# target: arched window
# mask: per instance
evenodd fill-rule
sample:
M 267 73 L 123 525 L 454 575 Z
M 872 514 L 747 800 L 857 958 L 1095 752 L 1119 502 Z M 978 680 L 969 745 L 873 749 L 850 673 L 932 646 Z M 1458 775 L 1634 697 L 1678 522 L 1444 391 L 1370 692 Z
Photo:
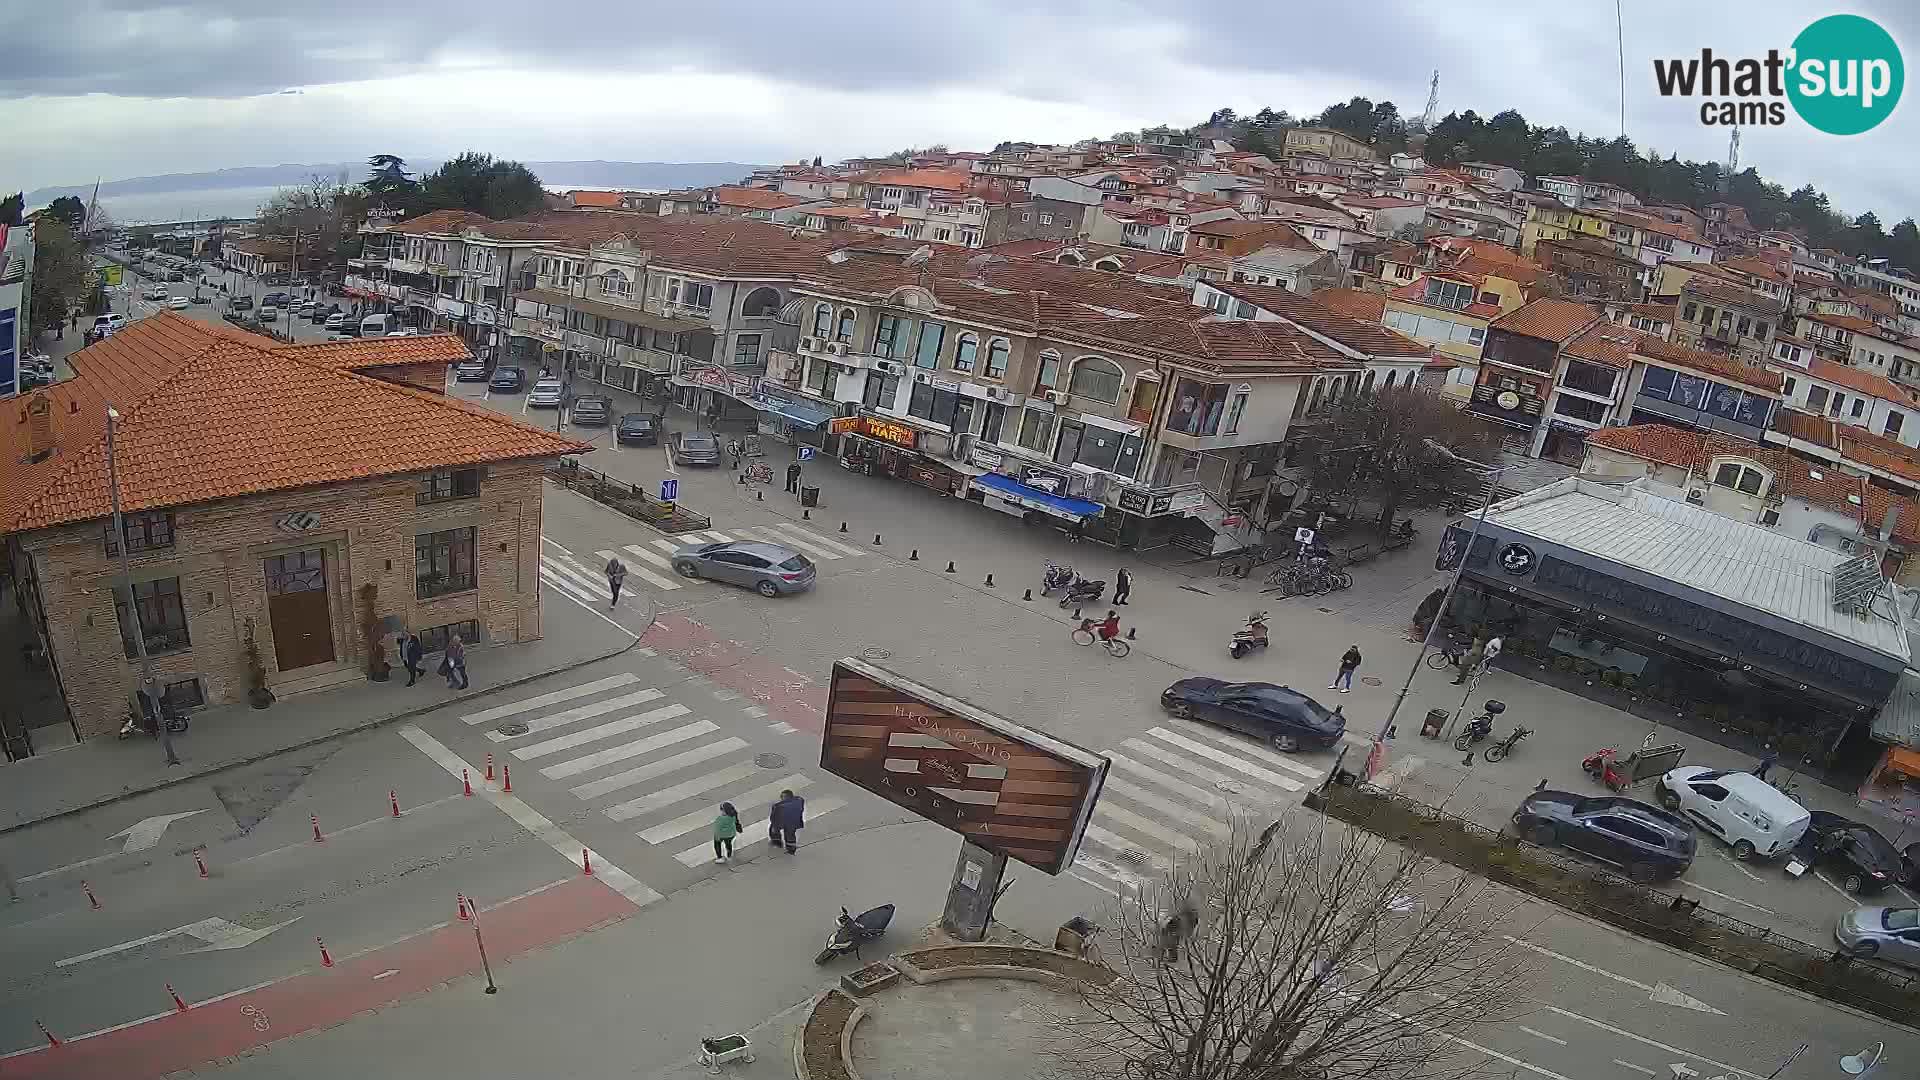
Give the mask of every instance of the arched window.
M 1060 252 L 1056 258 L 1056 262 L 1067 265 L 1077 266 L 1082 264 L 1083 260 L 1079 253 L 1071 250 Z
M 852 344 L 854 337 L 856 314 L 852 308 L 845 308 L 841 310 L 834 340 L 844 343 Z
M 760 287 L 749 293 L 742 305 L 742 317 L 771 317 L 777 315 L 782 305 L 778 291 L 770 287 Z
M 970 373 L 974 370 L 978 346 L 978 338 L 970 333 L 964 333 L 957 339 L 952 365 L 954 371 Z
M 604 292 L 615 296 L 628 297 L 632 296 L 632 286 L 631 281 L 621 270 L 614 268 L 610 268 L 603 273 L 601 280 L 601 287 Z
M 1035 392 L 1058 389 L 1061 355 L 1053 349 L 1047 349 L 1039 355 L 1040 362 L 1035 381 Z
M 1116 256 L 1106 256 L 1095 261 L 1092 265 L 1094 269 L 1103 271 L 1118 272 L 1124 269 L 1124 263 Z
M 989 344 L 984 374 L 987 378 L 1002 379 L 1006 376 L 1010 350 L 1008 340 L 996 337 Z
M 1316 379 L 1312 388 L 1307 409 L 1309 413 L 1317 411 L 1322 403 L 1326 380 L 1322 379 Z
M 1372 369 L 1366 372 L 1362 387 L 1363 390 L 1370 392 L 1373 388 L 1376 374 Z
M 829 304 L 822 303 L 815 306 L 812 327 L 812 336 L 819 338 L 825 338 L 830 335 L 832 326 L 832 310 Z
M 1390 369 L 1383 384 L 1383 389 L 1390 389 L 1394 388 L 1398 372 Z
M 1125 373 L 1118 364 L 1100 357 L 1087 356 L 1078 358 L 1074 364 L 1069 383 L 1069 392 L 1074 395 L 1089 397 L 1108 404 L 1119 403 Z

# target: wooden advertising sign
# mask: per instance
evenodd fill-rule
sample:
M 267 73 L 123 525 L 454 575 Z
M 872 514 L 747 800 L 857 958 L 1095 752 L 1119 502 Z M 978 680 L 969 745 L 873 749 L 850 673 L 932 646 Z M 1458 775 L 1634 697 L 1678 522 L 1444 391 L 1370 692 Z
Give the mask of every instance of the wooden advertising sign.
M 820 762 L 826 770 L 962 835 L 977 845 L 1057 876 L 1070 866 L 1106 776 L 1106 758 L 993 714 L 869 663 L 849 658 L 834 663 Z

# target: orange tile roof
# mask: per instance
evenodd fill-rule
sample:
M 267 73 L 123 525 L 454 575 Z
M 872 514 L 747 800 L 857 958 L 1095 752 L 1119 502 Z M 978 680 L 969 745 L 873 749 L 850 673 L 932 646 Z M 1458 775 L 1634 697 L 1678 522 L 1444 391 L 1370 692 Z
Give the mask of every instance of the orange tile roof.
M 314 362 L 313 347 L 283 348 L 264 338 L 161 311 L 72 356 L 76 377 L 26 397 L 0 423 L 0 534 L 104 518 L 110 513 L 104 437 L 108 404 L 118 407 L 117 460 L 123 510 L 138 511 L 406 473 L 583 452 L 588 446 L 446 396 L 341 370 L 337 363 Z M 26 401 L 45 397 L 53 410 L 56 452 L 40 462 L 30 462 Z M 370 359 L 386 348 L 401 356 L 417 346 L 397 337 L 358 342 Z
M 1914 403 L 1914 395 L 1885 377 L 1865 369 L 1826 360 L 1816 356 L 1809 358 L 1808 366 L 1803 369 L 1811 378 L 1839 385 L 1871 397 L 1910 406 Z
M 1632 357 L 1644 335 L 1640 332 L 1604 319 L 1591 325 L 1566 343 L 1564 351 L 1570 356 L 1623 370 L 1631 367 Z
M 710 193 L 715 203 L 722 206 L 759 210 L 783 209 L 813 200 L 790 195 L 771 189 L 729 186 L 711 188 Z
M 493 221 L 485 215 L 461 210 L 437 210 L 401 222 L 394 226 L 391 231 L 407 235 L 448 234 L 460 232 L 470 226 L 483 225 Z
M 1502 330 L 1544 340 L 1565 343 L 1601 316 L 1596 309 L 1586 304 L 1550 298 L 1533 301 L 1495 319 L 1488 328 L 1492 330 Z
M 1645 459 L 1682 468 L 1693 466 L 1698 460 L 1701 438 L 1698 433 L 1665 424 L 1649 423 L 1626 426 L 1607 427 L 1588 433 L 1586 440 L 1587 446 L 1598 446 Z
M 1785 285 L 1790 283 L 1790 277 L 1767 260 L 1748 256 L 1734 256 L 1723 259 L 1721 264 L 1731 269 L 1770 281 L 1776 284 Z
M 1752 366 L 1731 358 L 1675 344 L 1653 335 L 1645 335 L 1635 349 L 1637 355 L 1662 364 L 1683 367 L 1727 381 L 1777 394 L 1783 392 L 1783 375 L 1777 370 Z
M 573 206 L 579 207 L 619 208 L 622 204 L 620 192 L 582 189 L 568 192 L 568 198 Z
M 1840 445 L 1835 422 L 1822 417 L 1787 408 L 1778 408 L 1775 412 L 1771 430 L 1795 440 L 1801 441 L 1832 450 Z
M 284 260 L 290 257 L 293 245 L 289 241 L 261 238 L 238 238 L 224 241 L 224 246 L 229 249 L 265 257 Z
M 1723 306 L 1735 306 L 1771 315 L 1781 314 L 1783 310 L 1781 302 L 1742 287 L 1720 286 L 1705 278 L 1697 276 L 1687 282 L 1683 289 L 1683 295 L 1689 299 L 1696 298 Z
M 857 178 L 869 186 L 886 186 L 923 188 L 948 191 L 965 191 L 970 185 L 973 178 L 971 171 L 930 169 L 894 169 L 880 170 Z
M 1213 220 L 1195 224 L 1189 227 L 1188 232 L 1198 235 L 1225 237 L 1241 237 L 1256 236 L 1272 231 L 1284 230 L 1292 232 L 1291 226 L 1276 221 L 1229 219 Z
M 424 363 L 453 363 L 470 359 L 471 355 L 465 343 L 450 332 L 397 338 L 373 338 L 278 346 L 276 351 L 288 357 L 344 371 L 363 371 L 378 367 Z
M 1868 320 L 1853 316 L 1817 313 L 1810 313 L 1801 317 L 1808 320 L 1818 322 L 1856 333 L 1861 333 L 1896 340 L 1897 336 Z
M 1379 323 L 1384 313 L 1386 294 L 1369 290 L 1345 288 L 1330 288 L 1316 291 L 1310 295 L 1312 299 L 1335 311 L 1363 321 Z
M 1300 295 L 1278 286 L 1212 281 L 1212 286 L 1266 310 L 1270 313 L 1354 350 L 1374 357 L 1423 357 L 1429 353 L 1429 348 L 1411 338 L 1384 327 L 1376 320 L 1363 320 L 1335 310 L 1312 298 Z

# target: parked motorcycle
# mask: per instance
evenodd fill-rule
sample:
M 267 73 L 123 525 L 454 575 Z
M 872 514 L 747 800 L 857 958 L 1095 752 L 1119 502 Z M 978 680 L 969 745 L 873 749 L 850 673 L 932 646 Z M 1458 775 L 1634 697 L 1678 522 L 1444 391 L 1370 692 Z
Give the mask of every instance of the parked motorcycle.
M 138 710 L 131 710 L 123 717 L 123 723 L 117 734 L 118 739 L 124 740 L 136 733 L 142 733 L 152 737 L 158 737 L 160 726 L 150 715 Z M 177 734 L 186 732 L 189 727 L 188 717 L 167 712 L 163 722 L 168 733 Z
M 815 964 L 824 964 L 838 956 L 851 952 L 860 959 L 860 944 L 880 938 L 894 915 L 895 907 L 892 903 L 868 910 L 857 916 L 851 916 L 845 907 L 841 907 L 836 929 L 830 936 L 825 947 L 815 958 Z
M 1515 730 L 1505 737 L 1487 748 L 1483 753 L 1484 760 L 1490 763 L 1497 762 L 1505 758 L 1519 741 L 1532 733 L 1531 729 L 1518 725 Z
M 1267 616 L 1266 612 L 1257 612 L 1250 617 L 1246 628 L 1235 632 L 1230 642 L 1230 656 L 1234 659 L 1240 659 L 1254 651 L 1265 648 L 1269 642 L 1268 628 L 1265 621 Z
M 1067 586 L 1059 601 L 1060 608 L 1064 608 L 1077 604 L 1083 605 L 1097 603 L 1103 595 L 1107 584 L 1106 580 L 1090 580 L 1076 577 L 1072 583 Z
M 1495 718 L 1504 711 L 1505 705 L 1497 700 L 1489 699 L 1485 704 L 1486 711 L 1470 720 L 1466 728 L 1454 741 L 1454 748 L 1463 751 L 1484 740 L 1490 736 Z
M 1048 561 L 1044 575 L 1041 595 L 1048 596 L 1055 590 L 1065 588 L 1074 582 L 1076 575 L 1070 566 Z

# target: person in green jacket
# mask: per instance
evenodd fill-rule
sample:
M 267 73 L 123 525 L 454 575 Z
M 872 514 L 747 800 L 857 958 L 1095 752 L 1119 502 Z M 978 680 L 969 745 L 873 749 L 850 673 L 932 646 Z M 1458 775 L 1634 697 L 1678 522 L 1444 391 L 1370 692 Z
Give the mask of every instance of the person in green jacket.
M 725 864 L 732 855 L 733 839 L 743 828 L 735 807 L 730 803 L 722 803 L 719 814 L 713 822 L 713 845 L 716 857 L 715 862 Z

